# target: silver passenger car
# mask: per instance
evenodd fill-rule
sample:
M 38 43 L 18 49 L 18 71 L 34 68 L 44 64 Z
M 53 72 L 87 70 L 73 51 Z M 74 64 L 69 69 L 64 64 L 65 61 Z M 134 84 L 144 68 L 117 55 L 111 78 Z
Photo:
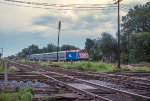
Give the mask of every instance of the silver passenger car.
M 31 54 L 29 58 L 32 60 L 38 60 L 41 61 L 39 60 L 48 61 L 56 61 L 57 59 L 57 52 L 50 52 L 52 53 L 48 53 L 36 54 Z M 66 59 L 66 51 L 62 51 L 58 53 L 58 57 L 60 61 L 65 61 Z

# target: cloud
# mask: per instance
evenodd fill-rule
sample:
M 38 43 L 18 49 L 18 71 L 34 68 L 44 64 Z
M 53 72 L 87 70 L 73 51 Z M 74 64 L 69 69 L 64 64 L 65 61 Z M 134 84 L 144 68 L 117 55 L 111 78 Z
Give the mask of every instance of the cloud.
M 60 10 L 47 10 L 35 8 L 21 7 L 8 5 L 0 4 L 1 8 L 0 10 L 1 14 L 0 19 L 0 47 L 4 47 L 5 49 L 5 56 L 13 54 L 15 54 L 22 49 L 32 44 L 36 44 L 41 47 L 45 46 L 49 43 L 52 43 L 57 44 L 58 26 L 58 22 L 61 21 L 62 25 L 60 35 L 60 44 L 69 44 L 76 45 L 81 48 L 85 47 L 84 46 L 84 43 L 86 38 L 90 38 L 95 39 L 95 38 L 100 36 L 100 33 L 104 32 L 108 32 L 112 34 L 114 34 L 117 30 L 117 9 L 111 9 L 109 6 L 109 9 L 105 10 L 98 10 L 94 11 L 88 10 L 80 11 L 82 10 L 72 10 L 68 11 L 64 10 L 58 11 Z M 88 0 L 55 0 L 50 0 L 46 3 L 61 4 L 112 4 L 115 2 L 112 0 L 92 0 L 94 1 Z M 132 6 L 138 4 L 143 4 L 149 0 L 136 1 L 138 0 L 124 0 L 120 3 L 125 5 Z M 123 9 L 121 9 L 121 16 L 127 15 L 125 14 L 128 12 Z M 44 3 L 44 1 L 42 0 L 29 0 L 32 2 L 39 2 Z M 127 8 L 129 7 L 124 6 Z
M 83 13 L 79 11 L 78 12 L 76 11 L 72 11 L 71 13 L 70 11 L 68 15 L 68 12 L 62 13 L 61 12 L 60 16 L 51 14 L 52 15 L 45 15 L 39 16 L 35 18 L 33 18 L 33 20 L 32 25 L 34 26 L 35 24 L 35 26 L 39 25 L 51 27 L 55 29 L 59 28 L 58 27 L 58 21 L 61 21 L 62 23 L 62 30 L 78 30 L 85 29 L 89 30 L 90 28 L 90 30 L 95 28 L 96 27 L 100 24 L 101 25 L 106 25 L 104 24 L 108 22 L 111 23 L 115 23 L 113 22 L 117 20 L 113 17 L 117 15 L 112 13 L 111 12 L 113 11 L 109 11 L 109 13 L 105 14 L 107 13 L 102 13 L 98 11 L 89 12 L 87 11 L 88 12 L 83 12 Z

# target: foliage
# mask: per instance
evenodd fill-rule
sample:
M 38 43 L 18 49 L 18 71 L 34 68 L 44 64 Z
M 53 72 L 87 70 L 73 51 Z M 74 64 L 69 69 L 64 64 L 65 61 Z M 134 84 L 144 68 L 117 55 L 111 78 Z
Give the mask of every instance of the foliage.
M 7 71 L 10 72 L 15 72 L 15 71 L 14 67 L 10 66 L 12 67 L 9 67 Z
M 90 48 L 89 52 L 90 54 L 90 58 L 92 58 L 92 60 L 96 60 L 97 61 L 101 59 L 102 57 L 100 53 L 100 50 L 98 40 L 92 40 L 94 41 L 94 45 Z
M 87 38 L 85 44 L 85 48 L 89 54 L 90 55 L 91 55 L 91 51 L 90 53 L 91 48 L 95 45 L 95 41 L 91 39 Z
M 1 93 L 0 96 L 0 101 L 18 101 L 19 100 L 18 93 Z
M 1 93 L 0 96 L 0 101 L 32 101 L 32 92 L 33 92 L 31 88 L 24 88 L 20 89 L 21 90 L 17 93 Z
M 29 54 L 37 54 L 41 53 L 56 52 L 57 50 L 57 46 L 51 43 L 46 46 L 48 47 L 44 47 L 41 49 L 39 49 L 38 46 L 33 44 L 31 45 L 27 48 L 22 49 L 22 51 L 17 54 L 17 57 L 13 55 L 8 57 L 10 59 L 18 59 L 18 57 L 21 58 L 26 58 L 26 57 L 31 55 Z M 72 45 L 63 45 L 59 48 L 63 51 L 65 50 L 69 50 L 80 49 Z
M 132 49 L 132 54 L 130 51 L 130 47 L 132 48 L 132 46 L 130 46 L 130 42 L 131 41 L 132 41 L 130 37 L 133 35 L 131 34 L 142 32 L 150 32 L 150 16 L 149 18 L 150 14 L 150 4 L 147 3 L 143 5 L 137 5 L 133 7 L 135 8 L 130 9 L 127 15 L 122 17 L 122 29 L 121 44 L 121 51 L 124 53 L 121 55 L 126 56 L 127 56 L 127 59 L 121 58 L 124 63 L 129 61 L 127 60 L 132 60 L 128 62 L 137 62 L 142 60 L 140 59 L 138 59 L 140 57 L 137 57 L 136 55 L 137 59 L 138 60 L 133 61 L 135 57 L 136 53 L 135 55 Z M 130 57 L 128 57 L 128 53 L 130 53 Z M 137 55 L 139 56 L 138 53 Z M 142 47 L 141 45 L 140 47 Z
M 94 39 L 94 40 L 87 38 L 89 39 L 86 39 L 85 45 L 85 49 L 87 49 L 88 53 L 89 51 L 90 57 L 94 60 L 99 60 L 103 58 L 105 58 L 110 61 L 112 61 L 113 58 L 115 61 L 117 54 L 117 41 L 111 34 L 104 32 L 105 33 L 101 33 L 101 37 L 97 39 Z
M 99 46 L 103 57 L 107 58 L 107 60 L 112 61 L 112 60 L 114 54 L 116 57 L 117 53 L 117 40 L 114 38 L 113 37 L 111 34 L 107 33 L 102 33 L 102 37 L 98 40 L 100 40 L 100 45 Z
M 21 88 L 19 91 L 19 96 L 22 101 L 32 101 L 33 92 L 32 88 Z
M 138 62 L 143 61 L 150 62 L 150 32 L 146 32 L 144 33 L 136 33 L 132 35 L 131 34 L 130 43 L 131 47 L 129 48 L 131 48 L 130 55 L 130 60 L 133 62 Z
M 32 94 L 30 92 L 26 92 L 21 95 L 20 94 L 20 98 L 23 100 L 21 101 L 32 101 Z
M 0 72 L 3 72 L 3 62 L 0 58 Z
M 33 89 L 29 87 L 25 88 L 21 88 L 19 91 L 21 95 L 22 94 L 26 92 L 29 92 L 33 94 Z
M 77 50 L 80 49 L 72 45 L 65 45 L 65 44 L 61 46 L 61 51 L 72 50 Z
M 150 68 L 143 66 L 145 67 L 141 66 L 143 67 L 139 66 L 137 66 L 142 64 L 136 64 L 138 65 L 136 66 L 127 66 L 129 67 L 125 66 L 122 66 L 123 69 L 128 69 L 130 71 L 145 71 L 150 72 Z
M 19 52 L 17 56 L 22 58 L 26 58 L 26 56 L 31 54 L 35 54 L 39 53 L 39 49 L 37 45 L 31 44 L 33 45 L 31 45 L 27 48 L 22 49 L 22 52 Z
M 50 64 L 48 63 L 50 62 L 44 62 L 45 65 L 48 65 L 46 66 L 51 65 L 55 65 L 66 68 L 71 69 L 77 69 L 83 71 L 97 71 L 104 72 L 116 70 L 116 66 L 115 66 L 112 64 L 110 64 L 102 62 L 94 62 L 86 61 L 83 61 L 79 62 L 72 62 L 74 63 L 68 62 L 54 62 Z M 43 63 L 41 63 L 42 64 L 43 66 Z
M 62 88 L 60 89 L 59 89 L 58 93 L 63 94 L 66 92 L 65 89 L 66 88 Z
M 126 53 L 124 52 L 122 52 L 120 56 L 121 60 L 121 63 L 126 63 L 128 61 L 128 57 Z
M 128 30 L 128 31 L 136 33 L 139 32 L 150 32 L 150 4 L 146 3 L 148 4 L 142 5 L 137 5 L 133 7 L 135 8 L 130 9 L 127 15 L 122 18 L 122 19 L 123 25 L 122 23 L 123 28 Z
M 52 52 L 57 51 L 57 46 L 51 43 L 47 45 L 47 52 Z M 41 52 L 40 51 L 40 53 L 41 53 Z

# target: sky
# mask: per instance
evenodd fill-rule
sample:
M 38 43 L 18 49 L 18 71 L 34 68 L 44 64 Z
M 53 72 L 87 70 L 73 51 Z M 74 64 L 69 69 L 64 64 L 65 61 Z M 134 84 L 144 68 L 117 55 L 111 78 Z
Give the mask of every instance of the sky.
M 96 38 L 100 37 L 102 32 L 107 32 L 113 35 L 117 32 L 117 9 L 114 9 L 114 7 L 110 7 L 113 5 L 101 5 L 97 7 L 105 7 L 104 9 L 102 8 L 97 8 L 97 10 L 84 10 L 72 8 L 68 5 L 73 4 L 77 4 L 79 5 L 74 5 L 72 6 L 79 7 L 88 7 L 87 3 L 88 4 L 114 4 L 113 6 L 115 6 L 114 1 L 112 0 L 15 0 L 13 1 L 22 1 L 25 3 L 12 2 L 13 0 L 4 0 L 0 0 L 0 49 L 4 47 L 4 57 L 17 54 L 19 52 L 23 49 L 28 47 L 30 45 L 34 44 L 39 46 L 39 48 L 42 48 L 46 46 L 50 43 L 57 45 L 58 27 L 58 22 L 61 21 L 62 27 L 61 25 L 60 36 L 60 46 L 64 44 L 66 44 L 73 45 L 82 49 L 86 46 L 85 45 L 86 38 L 96 39 Z M 144 4 L 150 0 L 123 0 L 121 3 L 121 16 L 125 16 L 127 13 L 129 8 L 131 8 L 138 4 Z M 50 6 L 44 6 L 32 4 L 27 4 L 27 2 L 33 3 L 34 2 L 39 3 L 44 5 L 45 3 L 52 4 L 54 5 Z M 59 7 L 57 7 L 61 5 L 65 5 L 68 7 Z M 44 8 L 52 8 L 50 9 L 42 9 Z M 63 9 L 70 9 L 68 10 L 61 10 Z M 96 5 L 92 7 L 96 7 Z M 41 7 L 39 8 L 36 7 Z

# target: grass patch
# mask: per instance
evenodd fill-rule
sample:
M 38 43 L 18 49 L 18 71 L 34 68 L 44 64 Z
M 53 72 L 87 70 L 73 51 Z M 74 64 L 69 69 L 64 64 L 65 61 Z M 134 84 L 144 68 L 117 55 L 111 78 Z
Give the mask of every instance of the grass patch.
M 59 89 L 58 93 L 60 94 L 64 94 L 66 92 L 64 88 L 60 88 L 62 89 Z
M 150 66 L 150 64 L 148 63 L 142 62 L 141 64 L 145 66 L 141 67 L 143 66 L 138 66 L 138 65 L 133 67 L 127 68 L 129 67 L 121 66 L 121 69 L 117 69 L 119 68 L 115 65 L 108 63 L 102 62 L 98 62 L 84 61 L 68 62 L 60 62 L 44 61 L 34 61 L 26 60 L 26 63 L 34 64 L 43 66 L 47 68 L 50 67 L 61 67 L 69 69 L 75 69 L 83 71 L 92 71 L 96 72 L 94 71 L 101 72 L 106 72 L 121 71 L 150 71 L 150 68 L 145 68 L 148 66 Z
M 150 68 L 147 67 L 148 66 L 150 65 L 147 63 L 143 63 L 146 67 L 140 67 L 142 66 L 138 67 L 138 66 L 128 68 L 123 66 L 121 66 L 121 69 L 118 69 L 118 67 L 112 64 L 103 62 L 93 62 L 87 61 L 83 61 L 81 62 L 72 62 L 74 63 L 68 62 L 58 62 L 60 63 L 54 62 L 51 64 L 56 65 L 57 65 L 61 67 L 67 68 L 76 69 L 84 71 L 92 71 L 105 72 L 120 71 L 150 71 Z
M 3 72 L 3 62 L 0 58 L 0 72 Z
M 15 72 L 15 69 L 14 68 L 16 67 L 10 66 L 7 71 L 10 72 Z
M 18 93 L 1 93 L 0 96 L 0 101 L 19 101 L 19 98 Z
M 70 69 L 75 69 L 83 71 L 98 71 L 107 72 L 112 71 L 117 69 L 117 67 L 111 64 L 100 62 L 95 62 L 83 61 L 81 62 L 72 62 L 74 63 L 70 62 L 50 62 L 52 63 L 46 62 L 40 62 L 41 65 L 44 66 L 58 67 L 62 67 Z
M 20 92 L 14 93 L 1 93 L 0 96 L 0 101 L 32 101 L 33 91 L 31 88 L 23 88 L 18 91 Z
M 146 67 L 138 67 L 134 66 L 133 68 L 133 66 L 129 67 L 131 66 L 127 67 L 123 66 L 122 68 L 127 69 L 130 71 L 145 71 L 150 72 L 150 68 Z

